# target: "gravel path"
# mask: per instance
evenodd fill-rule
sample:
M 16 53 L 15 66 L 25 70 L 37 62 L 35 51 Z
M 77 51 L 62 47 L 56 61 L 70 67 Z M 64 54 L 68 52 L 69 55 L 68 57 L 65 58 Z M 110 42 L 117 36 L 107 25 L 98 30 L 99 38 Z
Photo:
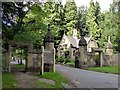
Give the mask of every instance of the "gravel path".
M 22 71 L 24 70 L 20 69 L 19 69 L 15 67 L 14 68 L 14 64 L 13 67 L 12 72 L 15 74 L 16 78 L 16 79 L 18 83 L 17 87 L 20 88 L 37 88 L 35 82 L 37 78 L 37 76 L 35 76 L 30 72 L 26 72 L 26 73 Z
M 18 82 L 18 88 L 36 88 L 35 81 L 35 79 L 38 77 L 33 76 L 28 73 L 21 72 L 17 72 L 15 73 L 16 77 L 16 78 Z

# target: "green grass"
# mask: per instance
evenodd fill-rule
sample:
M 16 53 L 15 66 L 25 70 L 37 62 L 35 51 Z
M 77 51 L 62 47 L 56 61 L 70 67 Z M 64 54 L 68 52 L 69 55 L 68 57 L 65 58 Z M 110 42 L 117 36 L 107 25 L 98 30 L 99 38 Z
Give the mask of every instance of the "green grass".
M 36 79 L 36 84 L 37 88 L 55 88 L 55 86 L 53 85 L 48 84 L 44 82 L 37 80 Z
M 20 69 L 24 69 L 25 67 L 25 65 L 24 64 L 20 65 L 21 64 L 16 64 L 15 67 Z
M 119 70 L 117 66 L 109 66 L 107 67 L 98 67 L 90 68 L 86 68 L 89 70 L 101 72 L 108 73 L 116 74 L 120 74 L 120 70 L 119 72 L 120 68 L 119 66 Z
M 17 82 L 15 78 L 14 74 L 6 72 L 3 72 L 2 75 L 2 88 L 16 88 L 17 86 Z
M 52 85 L 44 83 L 40 81 L 37 81 L 37 86 L 43 88 L 63 88 L 62 83 L 61 85 L 62 81 L 64 83 L 68 83 L 69 81 L 60 74 L 57 72 L 52 73 L 54 72 L 45 72 L 44 75 L 40 75 L 38 74 L 36 75 L 42 78 L 46 78 L 52 80 L 56 81 L 55 82 L 55 85 Z

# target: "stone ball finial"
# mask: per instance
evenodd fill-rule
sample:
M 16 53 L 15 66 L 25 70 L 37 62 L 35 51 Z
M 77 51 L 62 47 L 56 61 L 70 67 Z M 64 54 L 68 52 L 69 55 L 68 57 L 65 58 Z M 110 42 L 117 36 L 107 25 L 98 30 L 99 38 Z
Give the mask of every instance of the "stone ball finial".
M 54 42 L 54 38 L 50 31 L 50 24 L 48 24 L 48 31 L 44 38 L 44 42 Z

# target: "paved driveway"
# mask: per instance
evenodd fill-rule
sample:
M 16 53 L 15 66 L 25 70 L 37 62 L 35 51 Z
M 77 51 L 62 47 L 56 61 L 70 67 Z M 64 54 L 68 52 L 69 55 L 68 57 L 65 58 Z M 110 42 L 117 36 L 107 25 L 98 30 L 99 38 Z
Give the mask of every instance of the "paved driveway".
M 78 88 L 88 88 L 94 90 L 93 88 L 118 88 L 118 75 L 113 74 L 109 74 L 97 72 L 85 70 L 74 68 L 64 66 L 60 65 L 56 65 L 56 70 L 61 73 L 66 77 L 71 80 L 72 83 Z

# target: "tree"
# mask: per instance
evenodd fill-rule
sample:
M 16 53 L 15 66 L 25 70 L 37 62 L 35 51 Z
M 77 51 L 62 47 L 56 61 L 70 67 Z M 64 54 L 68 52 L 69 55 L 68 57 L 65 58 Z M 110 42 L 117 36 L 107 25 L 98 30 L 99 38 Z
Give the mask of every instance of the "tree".
M 117 50 L 118 52 L 117 48 L 118 50 L 118 44 L 119 40 L 118 42 L 119 38 L 118 40 L 118 35 L 117 35 L 119 31 L 118 25 L 119 19 L 118 10 L 116 10 L 116 4 L 114 3 L 112 3 L 110 9 L 110 11 L 106 12 L 102 15 L 104 15 L 103 25 L 104 23 L 101 37 L 101 40 L 100 41 L 103 48 L 106 48 L 106 44 L 108 39 L 108 36 L 110 36 L 111 40 L 112 43 L 115 51 Z
M 116 37 L 117 41 L 116 39 L 117 43 L 117 48 L 116 48 L 119 53 L 120 51 L 120 29 L 119 31 L 120 27 L 120 1 L 117 3 L 118 7 L 118 15 L 117 13 L 118 18 L 118 22 L 117 23 L 118 27 L 117 34 L 117 39 Z
M 20 41 L 24 41 L 33 42 L 33 44 L 38 46 L 43 45 L 43 39 L 45 35 L 46 29 L 47 31 L 47 26 L 45 25 L 43 20 L 44 20 L 46 14 L 45 13 L 42 8 L 41 4 L 39 3 L 29 3 L 29 2 L 25 4 L 24 5 L 21 1 L 20 3 L 15 2 L 11 2 L 7 3 L 5 2 L 3 5 L 3 38 L 4 38 L 3 40 L 7 42 L 10 40 Z M 7 9 L 7 8 L 9 5 L 10 9 Z M 9 19 L 10 18 L 12 19 Z
M 96 1 L 95 6 L 95 21 L 97 25 L 97 31 L 98 33 L 97 42 L 100 48 L 101 47 L 102 47 L 103 42 L 101 40 L 103 30 L 104 26 L 103 20 L 104 22 L 104 17 L 102 13 L 101 14 L 101 9 L 98 1 Z
M 102 17 L 101 13 L 100 8 L 99 2 L 97 2 L 94 4 L 93 0 L 91 0 L 87 15 L 86 20 L 87 18 L 86 23 L 89 33 L 89 36 L 92 36 L 97 42 L 98 46 L 100 46 L 100 40 L 102 32 L 102 27 L 103 29 L 102 24 L 103 23 L 101 23 L 103 18 Z
M 28 41 L 33 43 L 35 47 L 36 46 L 40 46 L 43 45 L 43 41 L 45 34 L 47 30 L 47 27 L 45 23 L 44 22 L 45 17 L 46 13 L 44 11 L 41 7 L 39 3 L 35 3 L 31 9 L 25 16 L 23 20 L 24 21 L 24 25 L 22 26 L 25 30 L 25 32 L 20 32 L 14 36 L 14 40 L 21 41 Z
M 67 0 L 66 4 L 64 8 L 65 12 L 65 22 L 66 26 L 65 24 L 67 30 L 64 31 L 67 32 L 68 35 L 72 35 L 72 32 L 75 27 L 76 29 L 77 19 L 77 7 L 74 1 L 75 0 L 70 1 L 72 0 Z
M 96 23 L 95 20 L 96 20 L 95 13 L 95 6 L 93 1 L 91 0 L 90 4 L 87 15 L 86 20 L 87 18 L 86 23 L 88 28 L 89 34 L 90 36 L 95 37 L 93 38 L 97 40 L 97 37 L 99 37 L 99 30 L 96 28 L 98 28 Z
M 46 2 L 44 9 L 44 10 L 47 14 L 47 17 L 46 15 L 45 20 L 46 24 L 50 23 L 51 27 L 52 33 L 54 36 L 55 44 L 55 48 L 57 48 L 58 44 L 59 44 L 62 37 L 61 34 L 62 36 L 65 29 L 66 29 L 66 25 L 65 18 L 64 10 L 63 6 L 60 1 L 56 2 Z
M 32 3 L 23 4 L 23 2 L 2 2 L 2 7 L 3 13 L 2 17 L 3 15 L 2 19 L 3 20 L 2 23 L 3 28 L 2 26 L 3 30 L 3 40 L 4 38 L 7 39 L 11 39 L 12 40 L 14 35 L 18 32 L 20 31 L 24 31 L 22 28 L 23 23 L 24 25 L 23 19 L 32 6 Z M 25 9 L 26 7 L 26 11 Z
M 78 27 L 76 28 L 83 29 L 84 27 L 84 31 L 85 35 L 88 35 L 88 31 L 86 23 L 86 19 L 87 11 L 87 7 L 83 6 L 79 7 L 78 8 L 78 15 L 79 13 L 78 17 L 79 15 L 78 19 L 77 24 L 81 24 L 76 26 Z M 80 22 L 79 23 L 79 21 L 80 21 Z M 79 35 L 78 34 L 78 36 L 79 36 Z
M 29 3 L 23 4 L 23 2 L 2 2 L 2 31 L 3 29 L 2 34 L 3 42 L 3 46 L 7 51 L 8 47 L 8 42 L 9 40 L 13 40 L 13 38 L 18 32 L 22 32 L 26 31 L 22 28 L 23 23 L 24 25 L 23 19 L 32 6 L 33 4 L 34 3 Z

